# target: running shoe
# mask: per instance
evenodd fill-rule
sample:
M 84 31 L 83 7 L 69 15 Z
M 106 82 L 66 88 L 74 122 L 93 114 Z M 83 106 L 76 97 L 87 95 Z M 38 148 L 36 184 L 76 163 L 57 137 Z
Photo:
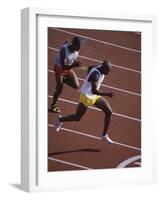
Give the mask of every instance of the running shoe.
M 60 109 L 58 108 L 57 104 L 52 104 L 51 107 L 51 111 L 55 113 L 60 113 Z
M 61 121 L 60 123 L 60 119 L 59 121 L 60 117 L 62 117 L 62 116 L 58 114 L 56 118 L 55 124 L 55 128 L 57 132 L 61 130 L 60 129 L 63 123 Z
M 114 141 L 112 141 L 109 137 L 107 133 L 106 135 L 104 135 L 102 136 L 102 140 L 106 141 L 110 144 L 114 143 Z

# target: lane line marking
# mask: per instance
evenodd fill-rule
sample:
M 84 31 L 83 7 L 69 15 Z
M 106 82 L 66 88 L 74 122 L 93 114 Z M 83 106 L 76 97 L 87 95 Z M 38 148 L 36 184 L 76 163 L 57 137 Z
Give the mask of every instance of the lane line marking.
M 133 95 L 140 96 L 142 95 L 138 93 L 137 93 L 122 89 L 111 86 L 105 85 L 106 84 L 101 84 L 102 87 L 104 87 L 116 90 L 117 91 L 122 92 Z M 48 69 L 48 72 L 53 73 L 55 74 L 56 73 L 52 70 Z M 78 77 L 78 80 L 83 81 L 85 81 L 85 79 L 81 78 Z
M 119 48 L 130 51 L 138 53 L 141 53 L 141 51 L 136 49 L 131 48 L 120 45 L 115 44 L 110 42 L 107 42 L 100 40 L 90 37 L 89 37 L 75 33 L 68 31 L 63 30 L 58 28 L 51 28 L 60 32 L 61 32 L 69 34 L 76 36 L 82 37 L 89 40 L 97 42 L 108 45 Z
M 136 70 L 124 67 L 119 65 L 113 64 L 111 65 L 114 67 L 119 68 L 129 71 L 141 74 L 141 71 Z M 102 63 L 102 61 L 95 59 L 84 56 L 79 55 L 80 58 L 82 58 L 92 61 L 100 63 Z M 49 47 L 47 48 L 54 51 L 58 51 L 57 52 L 61 50 L 58 49 L 53 47 Z
M 71 133 L 78 134 L 79 135 L 88 137 L 99 140 L 102 140 L 101 137 L 99 137 L 88 134 L 74 130 L 70 129 L 64 128 L 61 127 L 60 129 Z M 112 144 L 114 144 L 128 148 L 136 150 L 141 151 L 141 149 L 133 146 L 117 142 L 113 141 L 114 143 Z M 55 126 L 51 124 L 48 124 L 48 126 L 54 128 Z M 111 143 L 110 145 L 112 145 Z
M 65 164 L 73 166 L 84 169 L 88 170 L 92 170 L 92 168 L 89 168 L 82 165 L 76 164 L 71 162 L 65 161 L 51 157 L 48 157 L 48 159 L 54 161 Z
M 118 116 L 118 117 L 122 117 L 128 119 L 136 121 L 141 122 L 141 120 L 136 118 L 121 114 L 113 112 L 112 114 Z M 60 100 L 64 102 L 69 103 L 76 105 L 78 105 L 78 103 L 73 101 L 61 98 L 57 98 Z M 87 107 L 94 110 L 100 111 L 103 112 L 101 110 L 95 107 L 88 106 L 90 107 Z M 48 95 L 49 98 L 54 98 L 50 95 Z
M 128 159 L 120 163 L 116 168 L 123 168 L 127 166 L 133 162 L 137 160 L 141 159 L 141 155 L 136 155 L 138 156 L 131 157 Z
M 124 144 L 118 142 L 114 142 L 115 144 L 129 148 L 141 151 L 141 149 L 130 145 Z
M 121 66 L 120 65 L 112 64 L 113 67 L 120 68 L 128 71 L 135 72 L 141 74 L 141 72 L 137 70 L 132 69 Z M 80 58 L 82 58 L 92 61 L 102 63 L 102 61 L 95 59 L 84 56 L 79 55 Z
M 142 163 L 138 162 L 133 163 L 139 166 L 141 166 L 141 164 Z
M 101 84 L 101 86 L 112 89 L 122 92 L 127 93 L 132 95 L 141 96 L 141 94 L 133 92 L 126 90 L 118 88 L 112 86 L 104 85 L 106 84 Z M 85 81 L 85 79 L 79 78 L 78 77 L 79 80 L 84 81 Z

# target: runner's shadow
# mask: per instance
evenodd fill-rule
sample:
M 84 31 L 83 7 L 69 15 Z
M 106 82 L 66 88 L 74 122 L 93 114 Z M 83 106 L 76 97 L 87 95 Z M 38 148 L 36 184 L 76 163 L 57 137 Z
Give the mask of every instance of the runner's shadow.
M 48 156 L 50 156 L 64 154 L 72 153 L 77 152 L 100 152 L 100 150 L 98 149 L 86 148 L 84 149 L 71 150 L 69 151 L 57 152 L 48 154 Z

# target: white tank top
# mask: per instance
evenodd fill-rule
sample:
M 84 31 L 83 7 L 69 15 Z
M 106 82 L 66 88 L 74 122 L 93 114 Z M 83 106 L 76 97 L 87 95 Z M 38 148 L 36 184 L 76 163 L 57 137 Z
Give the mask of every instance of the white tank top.
M 102 82 L 103 82 L 105 75 L 100 73 L 100 72 L 97 68 L 101 67 L 101 65 L 97 65 L 99 66 L 95 67 L 92 69 L 91 70 L 87 76 L 81 88 L 80 87 L 80 92 L 87 96 L 89 99 L 93 99 L 98 95 L 93 94 L 92 91 L 92 86 L 91 82 L 88 81 L 88 79 L 90 76 L 94 71 L 98 72 L 99 76 L 99 78 L 96 84 L 97 84 L 97 89 L 98 91 L 100 87 Z
M 70 44 L 66 44 L 63 46 L 65 50 L 65 60 L 64 64 L 70 66 L 73 64 L 73 63 L 77 58 L 79 54 L 79 52 L 78 51 L 72 52 L 70 51 L 68 47 L 69 47 Z M 58 52 L 57 56 L 56 54 L 55 64 L 59 66 L 61 66 L 60 57 L 60 52 Z

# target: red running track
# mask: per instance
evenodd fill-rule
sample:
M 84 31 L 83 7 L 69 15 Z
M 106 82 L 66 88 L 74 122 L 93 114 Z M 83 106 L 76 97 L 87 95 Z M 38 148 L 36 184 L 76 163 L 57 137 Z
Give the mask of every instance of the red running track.
M 86 37 L 87 41 L 81 47 L 79 60 L 82 62 L 85 67 L 94 64 L 99 63 L 108 57 L 111 61 L 113 65 L 113 69 L 109 76 L 106 77 L 101 88 L 103 90 L 112 91 L 116 94 L 112 99 L 106 98 L 113 110 L 113 113 L 110 125 L 109 132 L 110 137 L 116 142 L 110 145 L 100 139 L 103 127 L 103 113 L 95 108 L 89 108 L 85 115 L 83 117 L 80 122 L 72 122 L 64 123 L 61 132 L 56 132 L 54 128 L 55 114 L 49 111 L 48 114 L 48 171 L 59 171 L 74 170 L 93 169 L 116 168 L 125 160 L 125 165 L 121 165 L 121 167 L 137 167 L 141 166 L 141 34 L 137 34 L 133 32 L 105 31 L 95 30 L 67 29 L 60 29 L 48 28 L 48 107 L 50 108 L 55 87 L 55 79 L 53 69 L 53 61 L 57 52 L 66 39 L 71 40 L 73 36 L 77 34 L 82 37 Z M 64 90 L 58 102 L 62 115 L 67 115 L 75 112 L 76 107 L 79 100 L 79 92 L 73 89 L 68 86 L 64 86 Z M 75 69 L 81 84 L 86 75 L 86 69 Z M 128 162 L 130 158 L 132 162 Z

